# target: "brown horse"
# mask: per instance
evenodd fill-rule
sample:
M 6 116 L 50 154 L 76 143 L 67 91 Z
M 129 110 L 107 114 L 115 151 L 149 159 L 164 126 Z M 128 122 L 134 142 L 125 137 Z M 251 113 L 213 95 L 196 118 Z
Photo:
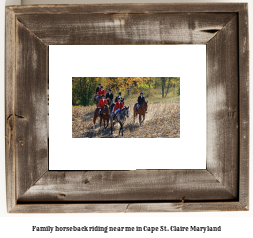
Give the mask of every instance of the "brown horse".
M 101 109 L 102 111 L 100 115 L 99 110 L 99 108 L 96 108 L 95 113 L 94 111 L 93 123 L 95 126 L 96 120 L 99 116 L 100 118 L 100 126 L 101 128 L 102 120 L 104 121 L 104 128 L 106 129 L 108 126 L 110 117 L 110 113 L 108 105 L 103 105 L 105 106 Z M 107 120 L 107 126 L 105 126 L 105 120 Z
M 105 130 L 108 126 L 110 117 L 110 112 L 109 107 L 108 105 L 104 105 L 104 109 L 103 107 L 100 119 L 100 128 L 101 126 L 102 119 L 104 122 L 104 128 Z M 107 125 L 105 128 L 105 120 L 107 120 Z
M 147 104 L 148 102 L 149 101 L 145 102 L 136 110 L 135 110 L 137 106 L 137 103 L 135 104 L 133 109 L 134 111 L 134 121 L 135 123 L 135 118 L 137 115 L 138 113 L 139 115 L 139 120 L 140 126 L 143 121 L 144 123 L 145 118 L 145 114 L 147 110 L 148 106 Z M 141 121 L 141 117 L 143 116 L 143 118 Z

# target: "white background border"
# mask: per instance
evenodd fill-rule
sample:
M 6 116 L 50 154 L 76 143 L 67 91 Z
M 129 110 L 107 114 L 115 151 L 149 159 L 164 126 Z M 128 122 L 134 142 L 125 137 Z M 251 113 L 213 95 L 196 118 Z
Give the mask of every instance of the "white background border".
M 123 170 L 146 169 L 206 169 L 206 45 L 93 45 L 67 45 L 50 45 L 49 51 L 49 170 Z M 72 76 L 77 77 L 127 77 L 180 77 L 180 138 L 119 138 L 115 139 L 109 138 L 72 138 Z M 124 104 L 128 106 L 127 99 Z M 144 122 L 142 127 L 146 127 Z M 113 133 L 117 134 L 118 130 Z

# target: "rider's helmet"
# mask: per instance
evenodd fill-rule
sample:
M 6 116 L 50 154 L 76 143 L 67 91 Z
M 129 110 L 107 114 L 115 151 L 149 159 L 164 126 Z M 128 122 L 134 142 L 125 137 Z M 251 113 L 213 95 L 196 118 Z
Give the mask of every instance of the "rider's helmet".
M 103 88 L 103 86 L 100 87 Z
M 102 95 L 102 98 L 106 97 L 104 96 L 106 95 Z
M 109 93 L 110 92 L 113 90 L 109 89 Z
M 120 95 L 121 95 L 121 92 L 117 93 Z
M 143 92 L 139 93 L 143 95 Z

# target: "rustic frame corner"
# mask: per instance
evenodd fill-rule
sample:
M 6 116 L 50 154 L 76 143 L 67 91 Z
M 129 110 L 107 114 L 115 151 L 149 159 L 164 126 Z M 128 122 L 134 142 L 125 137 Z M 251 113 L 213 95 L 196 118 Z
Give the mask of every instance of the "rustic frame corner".
M 14 6 L 6 7 L 6 109 L 5 113 L 6 133 L 6 159 L 7 211 L 14 213 L 77 212 L 128 212 L 213 211 L 249 211 L 249 49 L 248 26 L 248 5 L 243 3 L 207 3 L 205 4 L 144 4 L 88 5 L 68 5 Z M 75 44 L 79 45 L 104 44 L 207 44 L 207 170 L 161 170 L 111 171 L 48 171 L 48 126 L 47 122 L 48 54 L 48 46 L 53 44 Z M 104 22 L 111 23 L 105 26 Z

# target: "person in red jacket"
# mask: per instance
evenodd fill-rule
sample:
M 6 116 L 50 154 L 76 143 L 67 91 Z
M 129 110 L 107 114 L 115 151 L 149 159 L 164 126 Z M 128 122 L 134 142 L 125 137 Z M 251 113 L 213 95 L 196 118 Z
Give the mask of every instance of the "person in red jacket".
M 101 109 L 105 108 L 104 107 L 104 105 L 108 104 L 107 100 L 105 99 L 105 95 L 102 95 L 102 99 L 99 100 L 99 106 L 98 104 L 99 112 L 97 113 L 101 114 Z
M 116 114 L 116 113 L 124 107 L 123 103 L 121 102 L 121 98 L 118 98 L 118 102 L 116 104 L 115 102 L 114 111 L 114 119 Z
M 105 95 L 105 89 L 104 91 L 103 86 L 101 86 L 100 90 L 98 92 L 98 96 L 100 96 Z

